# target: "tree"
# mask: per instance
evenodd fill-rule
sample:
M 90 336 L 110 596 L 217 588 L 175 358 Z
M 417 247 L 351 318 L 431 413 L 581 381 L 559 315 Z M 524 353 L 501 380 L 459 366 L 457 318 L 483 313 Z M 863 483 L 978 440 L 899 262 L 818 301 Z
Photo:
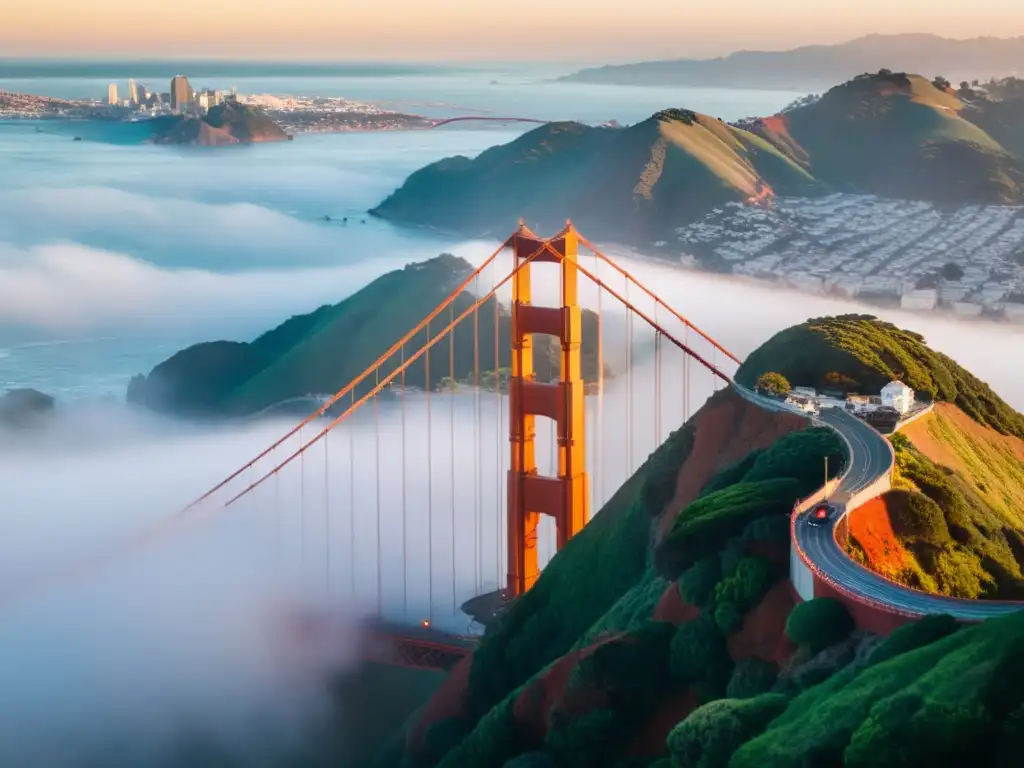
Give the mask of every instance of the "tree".
M 932 82 L 933 86 L 938 89 L 942 91 L 946 91 L 951 88 L 951 84 L 949 80 L 942 76 L 937 76 Z
M 766 372 L 759 377 L 754 388 L 758 393 L 775 397 L 781 397 L 787 394 L 791 390 L 791 386 L 789 382 L 783 375 L 776 372 Z
M 807 648 L 815 654 L 845 639 L 854 628 L 854 623 L 845 606 L 837 600 L 830 598 L 816 598 L 796 605 L 787 619 L 785 630 L 787 636 L 794 642 Z
M 947 262 L 942 268 L 942 278 L 948 281 L 960 281 L 964 276 L 964 269 L 958 264 L 954 262 Z

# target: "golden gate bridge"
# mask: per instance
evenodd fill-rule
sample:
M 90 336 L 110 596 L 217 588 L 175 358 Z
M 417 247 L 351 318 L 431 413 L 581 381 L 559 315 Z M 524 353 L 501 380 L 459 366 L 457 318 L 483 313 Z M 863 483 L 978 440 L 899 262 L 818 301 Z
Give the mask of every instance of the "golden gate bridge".
M 378 624 L 382 639 L 373 652 L 384 661 L 418 667 L 447 668 L 471 649 L 472 627 L 462 608 L 470 600 L 497 610 L 532 587 L 547 561 L 568 543 L 672 430 L 682 425 L 718 386 L 730 384 L 738 359 L 568 225 L 550 239 L 537 236 L 524 224 L 463 280 L 445 301 L 318 408 L 192 502 L 109 551 L 29 584 L 9 585 L 0 602 L 86 576 L 125 555 L 159 543 L 181 530 L 233 514 L 261 533 L 253 541 L 280 577 Z M 536 361 L 543 353 L 557 358 L 552 381 L 537 379 Z M 584 307 L 596 320 L 596 336 L 584 341 Z M 456 361 L 456 350 L 471 350 L 472 366 Z

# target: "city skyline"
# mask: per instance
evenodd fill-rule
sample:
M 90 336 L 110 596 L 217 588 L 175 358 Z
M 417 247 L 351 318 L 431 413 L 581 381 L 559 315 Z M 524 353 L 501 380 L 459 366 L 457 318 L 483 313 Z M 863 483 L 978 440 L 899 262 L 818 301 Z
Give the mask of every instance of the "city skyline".
M 437 0 L 429 5 L 408 0 L 394 0 L 368 8 L 351 0 L 265 0 L 260 3 L 224 0 L 213 7 L 198 0 L 180 0 L 171 12 L 155 0 L 94 0 L 87 5 L 71 0 L 41 0 L 9 10 L 0 31 L 0 48 L 9 56 L 160 56 L 250 59 L 255 51 L 267 59 L 412 61 L 435 60 L 567 60 L 608 61 L 719 56 L 740 49 L 785 49 L 801 45 L 839 43 L 864 34 L 922 32 L 957 38 L 1024 35 L 1024 10 L 1017 0 L 980 0 L 941 4 L 906 0 L 898 12 L 881 0 L 840 0 L 826 5 L 815 0 L 788 0 L 786 11 L 751 0 L 722 0 L 709 6 L 666 5 L 663 0 L 633 0 L 629 5 L 566 0 L 554 6 L 541 0 L 523 0 L 511 7 L 493 7 L 468 0 Z M 124 35 L 123 27 L 160 30 L 161 34 Z

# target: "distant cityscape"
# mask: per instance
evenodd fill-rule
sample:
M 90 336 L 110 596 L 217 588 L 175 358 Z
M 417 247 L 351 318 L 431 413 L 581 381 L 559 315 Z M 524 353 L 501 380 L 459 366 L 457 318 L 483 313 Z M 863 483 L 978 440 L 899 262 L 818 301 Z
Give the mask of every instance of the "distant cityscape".
M 106 103 L 108 107 L 139 113 L 141 116 L 152 117 L 163 114 L 189 115 L 198 116 L 204 114 L 214 107 L 223 103 L 227 99 L 238 100 L 237 87 L 232 87 L 229 93 L 214 89 L 195 91 L 185 75 L 177 75 L 172 78 L 167 92 L 153 92 L 145 85 L 137 82 L 133 79 L 128 79 L 126 90 L 122 92 L 116 82 L 108 84 Z

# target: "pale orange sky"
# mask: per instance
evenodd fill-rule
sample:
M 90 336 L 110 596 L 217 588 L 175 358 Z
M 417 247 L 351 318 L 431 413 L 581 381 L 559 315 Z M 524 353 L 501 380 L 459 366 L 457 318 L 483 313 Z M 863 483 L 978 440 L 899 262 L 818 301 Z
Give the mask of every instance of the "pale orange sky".
M 719 55 L 741 48 L 776 49 L 811 43 L 840 42 L 866 33 L 929 32 L 952 37 L 1024 35 L 1024 0 L 680 0 L 409 0 L 0 0 L 0 56 L 202 57 L 379 60 L 544 60 L 607 61 Z

